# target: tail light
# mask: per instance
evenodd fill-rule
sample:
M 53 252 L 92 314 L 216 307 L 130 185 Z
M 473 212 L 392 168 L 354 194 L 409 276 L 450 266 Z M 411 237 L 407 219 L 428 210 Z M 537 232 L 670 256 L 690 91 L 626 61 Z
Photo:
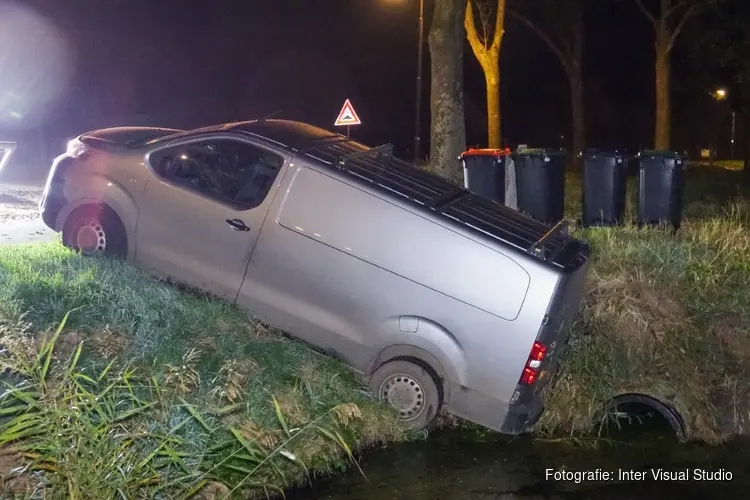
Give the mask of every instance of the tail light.
M 539 342 L 534 342 L 530 354 L 520 379 L 520 384 L 526 385 L 530 385 L 537 381 L 539 373 L 539 369 L 547 353 L 547 347 L 543 344 Z

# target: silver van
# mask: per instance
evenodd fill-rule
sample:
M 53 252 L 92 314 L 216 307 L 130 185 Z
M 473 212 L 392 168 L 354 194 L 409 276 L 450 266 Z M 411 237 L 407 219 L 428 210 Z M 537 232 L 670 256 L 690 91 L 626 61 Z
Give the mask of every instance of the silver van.
M 516 434 L 533 424 L 542 412 L 541 389 L 551 379 L 571 320 L 577 311 L 588 266 L 589 247 L 556 228 L 549 227 L 394 158 L 388 146 L 369 148 L 341 135 L 295 121 L 259 120 L 186 131 L 150 128 L 113 128 L 86 133 L 71 142 L 66 153 L 54 160 L 40 206 L 43 220 L 53 230 L 62 232 L 64 244 L 84 253 L 102 252 L 125 258 L 139 267 L 237 303 L 263 321 L 352 366 L 366 377 L 373 392 L 396 408 L 404 421 L 413 428 L 425 428 L 441 409 L 499 432 Z

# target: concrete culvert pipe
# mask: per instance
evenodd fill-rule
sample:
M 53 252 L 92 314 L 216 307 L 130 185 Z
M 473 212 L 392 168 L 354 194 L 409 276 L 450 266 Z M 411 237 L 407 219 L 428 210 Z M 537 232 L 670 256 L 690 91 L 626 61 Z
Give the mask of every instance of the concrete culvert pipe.
M 628 393 L 616 396 L 610 401 L 609 408 L 610 412 L 614 412 L 636 418 L 647 416 L 649 413 L 656 414 L 656 418 L 663 421 L 665 429 L 671 428 L 679 441 L 685 441 L 687 437 L 684 421 L 679 413 L 670 405 L 661 401 L 654 397 L 643 394 L 635 393 Z

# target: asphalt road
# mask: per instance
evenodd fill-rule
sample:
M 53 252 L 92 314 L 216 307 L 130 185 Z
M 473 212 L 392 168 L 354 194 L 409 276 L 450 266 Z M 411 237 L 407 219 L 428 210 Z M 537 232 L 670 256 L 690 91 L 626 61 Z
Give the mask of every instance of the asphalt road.
M 37 186 L 25 186 L 0 184 L 0 245 L 54 240 L 59 237 L 56 233 L 52 231 L 41 221 L 38 210 L 38 203 L 42 193 L 42 188 Z

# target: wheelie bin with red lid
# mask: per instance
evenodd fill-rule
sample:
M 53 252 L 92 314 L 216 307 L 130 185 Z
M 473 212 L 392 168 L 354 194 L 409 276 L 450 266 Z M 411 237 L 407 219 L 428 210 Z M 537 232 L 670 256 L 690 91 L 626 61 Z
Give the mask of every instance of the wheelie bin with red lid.
M 460 156 L 464 171 L 464 184 L 465 188 L 481 196 L 497 202 L 501 204 L 505 204 L 507 162 L 512 152 L 508 149 L 477 149 L 471 148 Z

